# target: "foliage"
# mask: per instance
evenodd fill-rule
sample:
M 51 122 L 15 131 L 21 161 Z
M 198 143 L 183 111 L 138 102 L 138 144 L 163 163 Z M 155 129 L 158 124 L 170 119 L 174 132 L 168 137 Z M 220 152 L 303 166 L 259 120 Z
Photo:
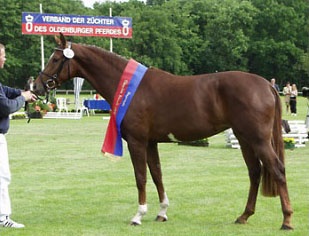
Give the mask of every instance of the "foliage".
M 33 103 L 29 104 L 28 105 L 28 110 L 27 112 L 31 114 L 31 113 L 38 112 L 44 113 L 48 112 L 52 110 L 50 106 L 46 103 L 40 100 L 37 101 Z
M 184 141 L 178 142 L 179 145 L 183 145 L 196 146 L 207 147 L 209 146 L 209 142 L 208 138 L 206 138 L 202 139 L 193 141 Z
M 21 119 L 25 119 L 26 117 L 26 115 L 24 114 L 13 114 L 12 117 L 13 120 Z
M 287 2 L 275 1 L 254 0 L 253 3 L 258 9 L 258 13 L 255 20 L 256 25 L 251 44 L 248 51 L 249 63 L 249 70 L 262 75 L 268 78 L 273 77 L 279 78 L 281 85 L 283 85 L 282 77 L 287 81 L 299 84 L 303 84 L 303 80 L 306 76 L 304 70 L 297 67 L 308 48 L 308 40 L 305 38 L 308 37 L 308 28 L 306 31 L 306 26 L 308 23 L 308 5 L 303 5 L 304 1 L 296 1 L 292 4 Z
M 287 80 L 297 84 L 299 88 L 303 86 L 308 86 L 309 72 L 308 56 L 309 44 L 308 40 L 309 28 L 309 6 L 307 0 L 254 0 L 250 1 L 232 0 L 195 0 L 191 1 L 175 0 L 149 0 L 144 3 L 137 0 L 122 2 L 109 1 L 101 3 L 95 3 L 93 9 L 84 7 L 81 0 L 36 0 L 32 1 L 24 0 L 0 0 L 0 41 L 7 46 L 7 59 L 5 70 L 1 70 L 1 82 L 14 87 L 24 87 L 26 80 L 29 76 L 36 76 L 41 67 L 40 50 L 40 37 L 36 35 L 21 35 L 21 13 L 26 11 L 33 12 L 39 12 L 39 3 L 43 4 L 43 11 L 47 13 L 91 15 L 108 15 L 111 6 L 114 16 L 129 16 L 133 18 L 133 39 L 113 39 L 115 52 L 128 58 L 132 57 L 148 66 L 155 66 L 175 74 L 196 74 L 227 70 L 240 70 L 252 72 L 263 76 L 268 79 L 275 77 L 281 88 Z M 70 37 L 74 42 L 83 43 L 109 48 L 109 39 L 97 37 Z M 54 40 L 52 36 L 44 36 L 45 56 L 45 64 L 54 47 Z M 73 82 L 63 84 L 64 89 L 73 88 Z M 91 87 L 86 83 L 85 88 Z

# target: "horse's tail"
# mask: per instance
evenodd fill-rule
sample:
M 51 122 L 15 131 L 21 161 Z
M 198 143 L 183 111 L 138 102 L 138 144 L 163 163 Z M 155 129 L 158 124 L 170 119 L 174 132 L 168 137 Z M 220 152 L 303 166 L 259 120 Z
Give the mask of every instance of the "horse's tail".
M 273 148 L 278 157 L 280 161 L 279 166 L 283 168 L 283 172 L 284 170 L 284 147 L 282 135 L 282 112 L 281 101 L 278 93 L 273 89 L 273 93 L 275 98 L 275 115 L 274 119 L 272 136 L 272 140 L 271 140 Z M 273 176 L 272 176 L 264 165 L 263 164 L 262 171 L 262 194 L 265 196 L 273 197 L 278 196 L 278 192 L 277 185 L 275 181 Z

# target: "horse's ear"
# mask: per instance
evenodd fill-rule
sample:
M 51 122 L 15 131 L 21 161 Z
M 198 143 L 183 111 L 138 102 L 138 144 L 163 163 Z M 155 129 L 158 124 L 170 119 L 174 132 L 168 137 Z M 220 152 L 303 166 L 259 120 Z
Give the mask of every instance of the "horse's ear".
M 61 33 L 60 32 L 60 36 L 61 44 L 62 48 L 66 48 L 66 40 L 63 34 Z
M 54 38 L 58 46 L 59 45 L 60 46 L 61 45 L 61 41 L 57 35 L 55 35 Z
M 57 44 L 63 48 L 63 49 L 66 48 L 66 40 L 63 34 L 61 32 L 60 34 L 60 38 L 56 36 L 55 35 L 55 40 Z

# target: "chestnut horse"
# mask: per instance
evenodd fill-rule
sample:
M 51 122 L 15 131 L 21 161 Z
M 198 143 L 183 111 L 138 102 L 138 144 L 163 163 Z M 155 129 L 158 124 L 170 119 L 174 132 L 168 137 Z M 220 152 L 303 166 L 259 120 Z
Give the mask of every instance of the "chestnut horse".
M 292 229 L 291 222 L 292 209 L 290 204 L 285 173 L 284 154 L 281 123 L 281 106 L 280 97 L 268 81 L 258 75 L 236 71 L 224 72 L 191 76 L 177 76 L 156 68 L 151 67 L 145 73 L 126 113 L 121 124 L 121 131 L 122 137 L 127 143 L 134 169 L 138 194 L 138 211 L 131 221 L 131 225 L 139 225 L 147 211 L 146 194 L 146 180 L 147 164 L 157 189 L 160 203 L 160 208 L 156 221 L 166 221 L 169 201 L 163 185 L 161 168 L 158 150 L 158 142 L 187 141 L 196 140 L 214 135 L 231 127 L 239 141 L 243 157 L 248 169 L 250 180 L 250 188 L 246 206 L 244 212 L 237 218 L 236 223 L 245 224 L 249 217 L 254 214 L 259 185 L 262 177 L 262 193 L 266 196 L 280 196 L 283 215 L 283 223 L 281 229 Z M 60 33 L 60 38 L 55 37 L 58 46 L 50 58 L 43 72 L 35 79 L 34 92 L 40 95 L 59 86 L 65 81 L 74 77 L 83 77 L 112 105 L 117 87 L 128 60 L 116 54 L 97 47 L 67 42 L 64 36 Z

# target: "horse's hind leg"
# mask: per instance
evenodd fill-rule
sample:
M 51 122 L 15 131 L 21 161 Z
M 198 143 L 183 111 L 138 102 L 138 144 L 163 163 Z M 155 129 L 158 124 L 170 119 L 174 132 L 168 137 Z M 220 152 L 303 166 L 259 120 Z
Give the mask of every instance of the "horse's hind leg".
M 262 143 L 254 147 L 254 152 L 259 158 L 263 164 L 263 195 L 267 196 L 276 197 L 279 193 L 281 202 L 282 209 L 284 220 L 283 218 L 283 223 L 281 229 L 294 229 L 291 225 L 291 217 L 293 212 L 291 207 L 289 198 L 288 193 L 286 180 L 284 163 L 280 160 L 272 147 L 270 143 Z
M 291 207 L 289 198 L 288 193 L 286 181 L 283 185 L 279 185 L 279 187 L 278 188 L 281 202 L 283 214 L 284 216 L 283 223 L 281 227 L 282 230 L 289 230 L 293 229 L 292 225 L 291 224 L 291 219 L 293 211 Z
M 246 207 L 242 215 L 238 217 L 235 223 L 239 223 L 242 224 L 246 223 L 249 217 L 254 214 L 258 191 L 261 175 L 261 166 L 260 161 L 256 158 L 252 149 L 248 146 L 244 144 L 243 143 L 241 147 L 242 149 L 242 153 L 246 164 L 248 169 L 250 181 L 250 187 Z
M 162 178 L 162 174 L 161 167 L 158 150 L 157 143 L 150 142 L 147 149 L 147 163 L 154 183 L 155 183 L 157 190 L 159 198 L 160 204 L 160 210 L 157 216 L 156 220 L 162 222 L 167 220 L 168 219 L 166 214 L 168 206 L 169 206 L 169 202 L 166 192 L 165 194 Z
M 291 219 L 293 211 L 290 202 L 289 198 L 286 178 L 285 171 L 285 167 L 283 161 L 281 161 L 275 153 L 272 148 L 268 148 L 269 152 L 267 153 L 270 155 L 264 155 L 260 154 L 261 160 L 263 164 L 263 193 L 266 196 L 274 196 L 279 195 L 280 197 L 281 204 L 283 215 L 283 223 L 281 229 L 289 230 L 294 228 L 291 225 Z M 276 194 L 271 193 L 268 189 L 270 188 L 265 188 L 264 186 L 273 186 L 269 189 L 275 189 Z M 263 148 L 259 148 L 259 150 L 263 153 Z

